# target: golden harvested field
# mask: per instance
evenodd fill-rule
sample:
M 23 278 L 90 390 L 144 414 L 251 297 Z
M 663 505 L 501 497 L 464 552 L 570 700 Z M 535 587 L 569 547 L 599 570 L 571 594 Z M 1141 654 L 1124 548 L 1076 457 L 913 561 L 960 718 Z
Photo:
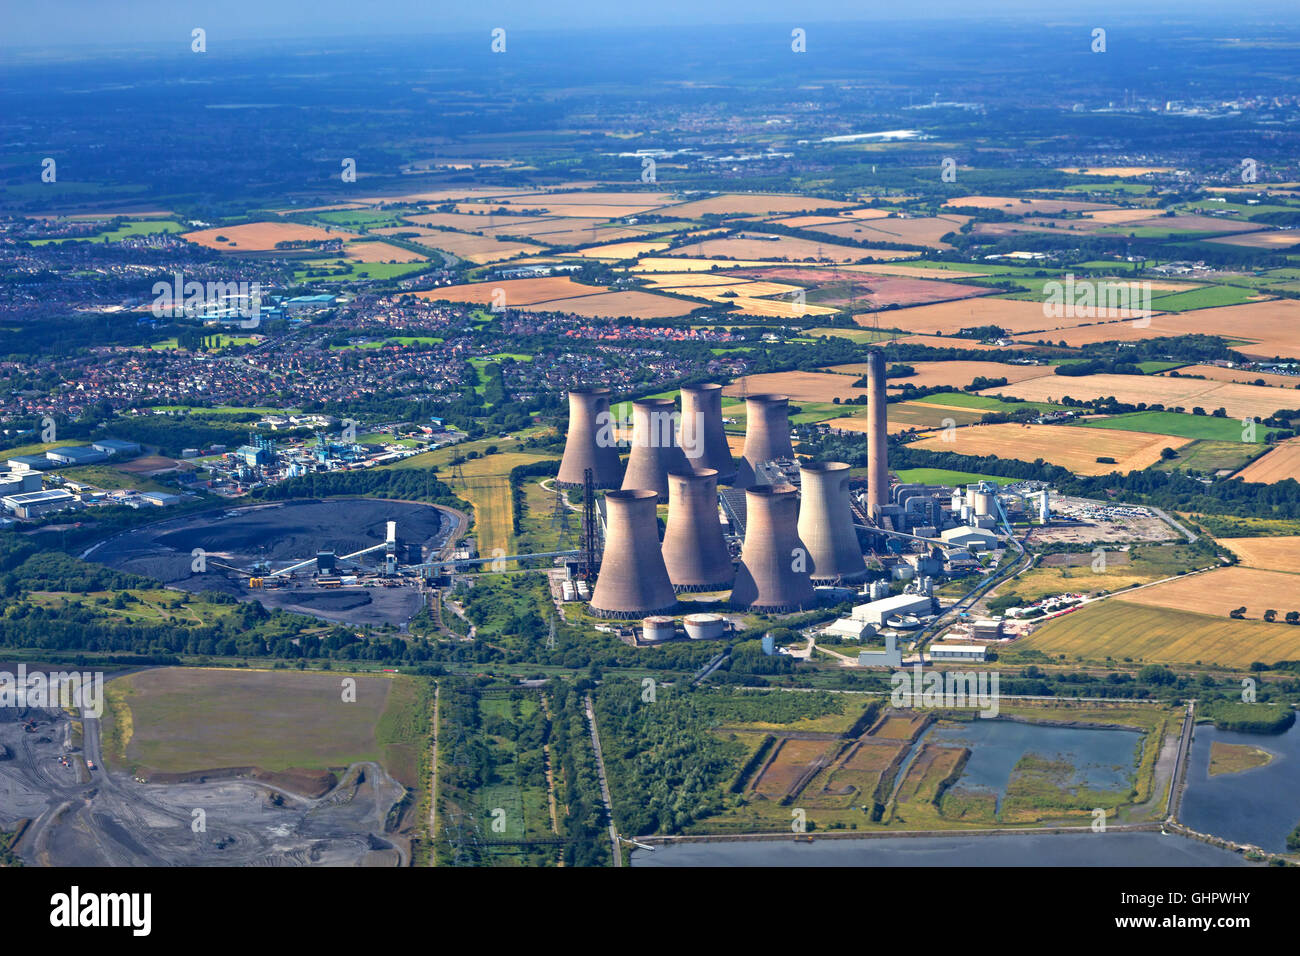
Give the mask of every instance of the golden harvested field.
M 911 384 L 919 388 L 944 385 L 960 388 L 971 383 L 976 377 L 995 378 L 1007 378 L 1011 384 L 1048 375 L 1054 375 L 1054 366 L 1030 366 L 993 362 L 965 361 L 941 361 L 937 362 L 909 362 L 917 374 L 905 378 L 889 379 L 887 383 L 888 387 L 901 389 L 904 384 Z M 852 363 L 827 367 L 829 371 L 845 374 L 864 375 L 868 371 L 865 363 Z
M 1235 348 L 1249 357 L 1267 359 L 1277 355 L 1300 358 L 1300 300 L 1276 299 L 1239 305 L 1190 311 L 1180 314 L 1154 315 L 1146 328 L 1127 321 L 1113 321 L 1041 335 L 1016 334 L 1027 341 L 1047 339 L 1054 343 L 1061 340 L 1072 346 L 1112 340 L 1129 341 L 1156 337 L 1195 334 L 1217 335 L 1250 343 Z
M 1082 175 L 1125 178 L 1140 176 L 1152 173 L 1172 172 L 1173 167 L 1137 166 L 1105 166 L 1103 167 L 1076 167 L 1058 168 L 1063 172 Z
M 1268 417 L 1281 408 L 1300 406 L 1300 397 L 1292 390 L 1198 379 L 1108 374 L 1082 376 L 1047 376 L 984 391 L 989 394 L 1001 394 L 1032 401 L 1051 401 L 1067 395 L 1075 399 L 1086 400 L 1111 396 L 1124 403 L 1159 403 L 1170 409 L 1181 407 L 1190 412 L 1193 407 L 1202 407 L 1208 414 L 1223 406 L 1229 417 L 1239 419 L 1250 417 L 1261 419 Z
M 1060 337 L 1054 330 L 1066 326 L 1071 326 L 1095 320 L 1084 318 L 1050 318 L 1045 316 L 1043 303 L 982 297 L 893 310 L 882 314 L 863 314 L 853 316 L 857 324 L 896 328 L 919 333 L 948 334 L 967 328 L 996 325 L 1013 334 L 1052 329 L 1048 337 L 1054 340 Z
M 1293 230 L 1270 230 L 1244 233 L 1236 235 L 1216 238 L 1213 242 L 1252 248 L 1288 248 L 1292 246 L 1300 245 L 1300 232 Z
M 1272 483 L 1290 479 L 1300 481 L 1300 439 L 1289 439 L 1253 462 L 1232 477 L 1240 478 L 1249 483 Z
M 974 350 L 1003 352 L 1009 350 L 1020 350 L 1034 348 L 1026 343 L 1016 343 L 1006 346 L 1001 346 L 991 343 L 982 343 L 974 340 L 948 336 L 914 335 L 898 337 L 897 342 L 903 344 L 920 344 L 938 348 L 945 347 L 963 348 Z
M 481 304 L 491 304 L 496 290 L 504 290 L 506 307 L 511 308 L 543 302 L 597 294 L 607 292 L 605 287 L 581 285 L 565 275 L 533 278 L 504 280 L 443 287 L 416 293 L 420 297 L 431 299 Z
M 1182 231 L 1212 233 L 1253 231 L 1258 229 L 1258 224 L 1235 221 L 1218 217 L 1191 214 L 1171 216 L 1156 216 L 1146 219 L 1133 221 L 1133 225 L 1138 226 L 1165 229 L 1176 232 Z
M 1023 425 L 1015 423 L 1003 423 L 959 428 L 951 442 L 944 442 L 940 436 L 929 437 L 914 443 L 914 447 L 926 450 L 978 456 L 990 455 L 1031 462 L 1040 459 L 1086 476 L 1140 470 L 1160 460 L 1160 452 L 1164 447 L 1179 448 L 1189 443 L 1191 439 L 1122 430 L 1048 425 Z M 1097 457 L 1115 458 L 1114 464 L 1096 462 Z
M 614 260 L 633 259 L 652 253 L 658 252 L 668 248 L 670 243 L 660 241 L 628 241 L 590 247 L 571 252 L 561 253 L 560 256 Z
M 835 237 L 864 241 L 876 241 L 909 245 L 917 245 L 939 249 L 950 249 L 951 245 L 940 240 L 944 235 L 958 231 L 962 225 L 969 221 L 969 217 L 957 215 L 935 217 L 899 218 L 878 218 L 868 221 L 839 222 L 835 224 L 804 227 L 812 231 Z
M 830 242 L 823 242 L 782 236 L 772 240 L 734 237 L 707 239 L 672 250 L 673 257 L 720 256 L 744 260 L 779 260 L 792 261 L 826 259 L 836 262 L 852 262 L 864 258 L 886 259 L 901 259 L 918 257 L 916 252 L 843 246 Z
M 1147 606 L 1125 599 L 1109 598 L 1042 625 L 1012 645 L 1015 649 L 1036 650 L 1054 656 L 1064 653 L 1071 659 L 1102 661 L 1108 657 L 1118 660 L 1129 658 L 1138 663 L 1192 664 L 1199 662 L 1209 665 L 1246 669 L 1253 661 L 1271 662 L 1300 659 L 1300 628 L 1255 620 L 1236 621 L 1227 617 L 1227 608 L 1213 615 L 1186 610 Z M 1154 587 L 1139 592 L 1138 596 L 1158 589 Z M 1205 575 L 1196 575 L 1187 583 L 1193 583 Z
M 476 264 L 484 264 L 502 261 L 524 254 L 540 252 L 544 247 L 516 240 L 500 239 L 490 236 L 480 236 L 448 231 L 431 231 L 411 241 L 423 246 L 446 251 Z
M 957 426 L 969 425 L 979 421 L 985 413 L 968 409 L 956 409 L 920 403 L 897 402 L 889 404 L 887 411 L 887 430 L 890 435 L 913 431 L 921 431 L 943 428 L 949 421 Z M 864 434 L 868 432 L 867 406 L 848 406 L 854 413 L 854 417 L 844 417 L 828 420 L 824 424 L 833 429 Z
M 1197 376 L 1221 382 L 1233 382 L 1243 384 L 1255 384 L 1262 380 L 1265 385 L 1283 388 L 1300 389 L 1300 375 L 1286 375 L 1207 365 L 1191 365 L 1167 372 L 1158 373 L 1164 377 Z M 1172 371 L 1177 371 L 1178 376 L 1173 376 Z M 1300 396 L 1296 403 L 1300 408 Z
M 689 272 L 699 273 L 708 272 L 712 269 L 723 269 L 732 270 L 743 267 L 780 266 L 786 263 L 770 259 L 746 260 L 717 259 L 705 257 L 694 258 L 682 257 L 645 257 L 629 270 L 636 273 L 666 273 Z
M 1300 575 L 1250 567 L 1234 566 L 1216 569 L 1203 574 L 1185 576 L 1126 595 L 1122 598 L 1127 603 L 1226 617 L 1231 610 L 1243 606 L 1247 608 L 1246 619 L 1261 620 L 1265 610 L 1271 608 L 1281 611 L 1300 610 Z
M 1219 543 L 1237 554 L 1243 566 L 1270 570 L 1300 568 L 1300 536 L 1268 536 L 1244 538 L 1218 538 Z
M 842 400 L 866 394 L 866 389 L 853 387 L 854 377 L 821 372 L 789 371 L 791 372 L 767 373 L 747 376 L 724 388 L 723 394 L 727 396 L 754 395 L 767 393 L 788 395 L 793 402 L 831 402 L 837 397 Z
M 448 228 L 466 232 L 479 232 L 510 225 L 519 225 L 528 226 L 537 224 L 539 218 L 515 215 L 489 214 L 484 211 L 475 214 L 463 213 L 441 213 L 409 215 L 401 217 L 406 221 L 427 228 Z M 408 231 L 410 227 L 398 226 L 371 230 L 374 234 L 387 235 Z
M 355 238 L 356 234 L 336 229 L 327 230 L 319 227 L 281 222 L 258 222 L 242 225 L 221 227 L 185 233 L 182 238 L 208 248 L 219 249 L 237 248 L 243 251 L 266 251 L 275 249 L 277 243 L 289 241 L 317 241 L 337 239 L 345 240 Z M 227 241 L 218 241 L 218 237 L 224 237 Z
M 345 254 L 348 258 L 358 261 L 370 263 L 377 262 L 390 262 L 395 261 L 401 263 L 421 261 L 426 261 L 426 257 L 418 253 L 393 245 L 381 242 L 351 242 L 345 248 Z
M 684 273 L 650 273 L 645 276 L 650 288 L 670 288 L 683 289 L 689 287 L 730 286 L 737 281 L 733 276 L 719 273 L 682 272 Z
M 778 213 L 794 214 L 817 209 L 840 208 L 851 204 L 842 201 L 792 195 L 724 194 L 714 197 L 688 202 L 660 210 L 658 214 L 687 219 L 692 219 L 709 214 L 732 215 L 754 215 Z
M 603 317 L 662 318 L 684 315 L 702 306 L 698 304 L 637 291 L 619 291 L 593 295 L 585 295 L 575 298 L 550 300 L 523 306 L 526 311 L 550 311 L 565 312 L 584 317 Z
M 948 200 L 943 204 L 947 207 L 957 207 L 987 209 L 997 209 L 1013 215 L 1041 215 L 1054 213 L 1086 211 L 1117 208 L 1112 205 L 1082 201 L 1050 199 L 1024 199 L 1013 197 L 987 196 L 966 196 Z

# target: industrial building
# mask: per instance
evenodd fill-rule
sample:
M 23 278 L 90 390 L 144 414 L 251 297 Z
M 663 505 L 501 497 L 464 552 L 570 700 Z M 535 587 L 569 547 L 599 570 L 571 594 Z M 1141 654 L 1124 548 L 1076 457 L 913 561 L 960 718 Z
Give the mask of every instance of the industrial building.
M 685 455 L 677 443 L 675 404 L 671 399 L 656 398 L 639 400 L 632 403 L 633 425 L 631 449 L 622 483 L 623 490 L 643 489 L 656 491 L 660 502 L 668 501 L 668 475 L 670 471 L 683 472 L 691 470 Z
M 41 490 L 42 485 L 41 473 L 32 471 L 20 472 L 14 472 L 0 473 L 0 496 L 9 496 Z
M 841 618 L 823 628 L 821 632 L 824 636 L 845 639 L 860 640 L 875 634 L 875 629 L 871 624 L 850 618 Z
M 721 412 L 722 385 L 716 384 L 702 384 L 693 386 L 683 386 L 680 393 L 682 402 L 680 444 L 692 468 L 698 471 L 714 470 L 718 484 L 730 484 L 737 477 L 737 468 L 726 439 Z
M 602 387 L 573 388 L 569 393 L 569 423 L 565 447 L 556 482 L 561 487 L 583 487 L 585 471 L 591 470 L 595 489 L 613 489 L 622 487 L 623 467 L 618 451 L 610 411 L 610 389 Z
M 48 513 L 81 507 L 81 503 L 73 494 L 60 489 L 54 489 L 9 495 L 0 500 L 6 511 L 22 518 L 34 518 Z
M 810 574 L 813 582 L 854 582 L 862 580 L 867 574 L 862 551 L 853 522 L 849 490 L 850 465 L 840 462 L 826 462 L 800 465 L 801 494 L 797 528 L 799 537 L 807 548 Z
M 657 493 L 651 490 L 631 489 L 609 492 L 605 495 L 606 525 L 604 556 L 590 604 L 593 613 L 602 617 L 633 619 L 669 613 L 676 609 L 677 599 L 664 562 L 659 543 L 656 509 Z
M 97 463 L 107 460 L 109 454 L 89 446 L 65 446 L 49 450 L 44 454 L 49 460 L 57 465 L 66 465 L 71 466 Z
M 792 460 L 794 456 L 789 419 L 789 396 L 774 394 L 761 394 L 747 397 L 746 402 L 746 430 L 743 456 L 738 465 L 738 472 L 733 484 L 738 488 L 747 488 L 761 481 L 757 470 L 762 463 L 778 460 Z
M 962 526 L 944 530 L 940 536 L 943 541 L 948 544 L 973 550 L 986 550 L 996 548 L 999 542 L 998 536 L 993 532 L 985 529 Z
M 868 395 L 868 477 L 867 508 L 869 517 L 876 518 L 881 507 L 887 503 L 889 488 L 887 440 L 887 398 L 885 376 L 885 365 L 883 353 L 877 350 L 871 350 L 868 355 L 867 385 Z
M 663 559 L 674 588 L 678 591 L 709 591 L 729 589 L 736 575 L 719 516 L 716 473 L 713 469 L 691 470 L 687 469 L 669 474 L 668 517 L 662 547 Z
M 976 662 L 984 662 L 986 658 L 986 646 L 980 645 L 934 643 L 929 648 L 929 657 L 932 662 L 949 661 Z
M 888 620 L 906 615 L 927 616 L 933 613 L 933 602 L 929 596 L 910 594 L 900 594 L 853 607 L 850 615 L 852 619 L 870 624 L 878 628 L 883 628 Z
M 811 579 L 806 566 L 807 549 L 799 537 L 797 527 L 798 491 L 793 485 L 757 485 L 746 489 L 746 528 L 740 563 L 731 598 L 734 606 L 764 612 L 785 613 L 806 609 L 814 603 L 815 596 Z
M 885 646 L 883 650 L 867 649 L 859 652 L 858 665 L 862 667 L 882 667 L 899 668 L 902 663 L 902 654 L 897 645 L 897 637 L 892 633 L 886 633 L 885 638 Z
M 135 442 L 109 438 L 96 441 L 92 443 L 91 447 L 108 455 L 112 456 L 119 455 L 123 456 L 141 453 L 142 447 Z
M 44 455 L 23 455 L 7 459 L 7 467 L 13 471 L 35 470 L 40 471 L 54 467 L 56 463 Z

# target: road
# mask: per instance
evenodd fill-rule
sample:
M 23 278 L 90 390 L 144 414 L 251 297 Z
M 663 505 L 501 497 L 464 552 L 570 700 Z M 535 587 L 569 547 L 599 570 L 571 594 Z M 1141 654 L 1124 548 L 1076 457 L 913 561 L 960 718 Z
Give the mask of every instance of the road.
M 615 868 L 624 864 L 612 807 L 612 801 L 608 785 L 591 695 L 588 693 L 585 698 L 586 713 L 590 728 L 592 741 L 598 772 L 602 795 L 609 822 L 609 832 Z

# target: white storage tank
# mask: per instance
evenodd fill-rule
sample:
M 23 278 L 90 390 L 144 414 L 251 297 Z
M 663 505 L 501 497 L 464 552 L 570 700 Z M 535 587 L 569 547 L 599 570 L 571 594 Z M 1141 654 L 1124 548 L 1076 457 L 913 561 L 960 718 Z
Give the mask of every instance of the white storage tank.
M 684 620 L 684 624 L 687 635 L 691 640 L 714 639 L 723 637 L 726 631 L 726 620 L 723 616 L 715 614 L 694 614 L 687 616 Z
M 654 616 L 643 619 L 642 640 L 647 643 L 659 643 L 670 640 L 676 635 L 675 619 L 667 616 Z
M 891 569 L 891 578 L 894 580 L 911 580 L 915 573 L 913 568 L 907 565 L 899 565 Z
M 562 585 L 562 595 L 564 601 L 573 601 L 576 596 L 576 591 L 572 582 L 568 581 L 564 581 Z

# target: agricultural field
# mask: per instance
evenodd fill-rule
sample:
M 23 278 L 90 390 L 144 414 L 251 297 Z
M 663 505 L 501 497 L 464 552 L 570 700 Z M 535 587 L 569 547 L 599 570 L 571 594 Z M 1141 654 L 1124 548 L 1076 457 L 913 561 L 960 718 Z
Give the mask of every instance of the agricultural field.
M 638 291 L 616 291 L 602 294 L 580 296 L 575 298 L 557 299 L 518 307 L 525 311 L 542 312 L 562 312 L 587 318 L 626 317 L 634 319 L 667 318 L 685 315 L 703 306 L 699 303 L 689 302 Z
M 1235 418 L 1172 412 L 1152 412 L 1148 411 L 1078 420 L 1070 424 L 1081 427 L 1117 429 L 1216 441 L 1243 442 L 1246 436 L 1240 420 Z M 1264 443 L 1268 435 L 1277 430 L 1259 424 L 1254 431 L 1254 443 Z
M 1052 343 L 1063 342 L 1071 348 L 1104 341 L 1131 341 L 1150 338 L 1196 334 L 1215 335 L 1244 343 L 1233 348 L 1250 358 L 1266 361 L 1276 356 L 1300 358 L 1300 300 L 1276 299 L 1266 301 L 1166 315 L 1154 315 L 1146 325 L 1117 320 L 1041 334 L 1015 333 L 1019 339 L 1028 342 L 1046 341 Z
M 404 263 L 425 261 L 427 257 L 421 255 L 408 249 L 382 242 L 352 242 L 346 246 L 344 252 L 348 258 L 367 263 L 384 262 Z
M 1214 615 L 1181 608 L 1155 607 L 1137 603 L 1127 597 L 1110 598 L 1041 625 L 1028 636 L 1015 641 L 1009 650 L 1032 650 L 1073 661 L 1121 661 L 1137 663 L 1198 664 L 1244 669 L 1255 661 L 1271 662 L 1300 659 L 1300 628 L 1257 620 L 1234 620 L 1227 617 L 1227 608 Z M 1139 595 L 1170 586 L 1142 590 Z M 1186 583 L 1196 583 L 1199 575 Z
M 1074 200 L 1042 199 L 1027 199 L 1016 197 L 978 195 L 958 197 L 945 201 L 944 206 L 954 208 L 995 209 L 1013 215 L 1046 215 L 1065 212 L 1089 212 L 1097 210 L 1112 209 L 1117 207 L 1104 204 Z
M 998 362 L 960 361 L 942 361 L 938 362 L 905 362 L 916 370 L 914 375 L 887 379 L 887 388 L 900 389 L 909 384 L 918 388 L 929 388 L 944 385 L 960 388 L 971 383 L 978 377 L 993 379 L 1006 378 L 1010 384 L 1055 374 L 1052 366 L 1016 365 Z M 864 363 L 853 363 L 826 367 L 827 371 L 860 376 L 866 374 L 868 366 Z
M 1068 469 L 1079 475 L 1097 475 L 1143 469 L 1160 460 L 1162 448 L 1169 447 L 1176 449 L 1188 443 L 1188 439 L 1119 430 L 1099 429 L 1073 433 L 1062 430 L 1069 426 L 1005 424 L 967 426 L 957 430 L 952 441 L 945 441 L 942 436 L 928 437 L 914 443 L 913 447 L 931 451 L 953 451 L 965 455 L 984 456 L 991 455 L 1031 462 L 1040 459 Z M 1098 457 L 1112 458 L 1114 462 L 1097 462 Z
M 420 695 L 410 693 L 414 678 L 356 676 L 356 702 L 344 703 L 340 686 L 343 674 L 184 668 L 160 668 L 128 675 L 109 684 L 111 705 L 106 711 L 105 756 L 112 764 L 146 777 L 152 774 L 183 774 L 222 768 L 247 767 L 277 773 L 337 771 L 356 761 L 377 761 L 406 785 L 415 786 L 413 754 L 408 752 L 415 739 L 405 732 L 394 734 L 393 729 L 407 727 Z
M 790 371 L 792 372 L 767 373 L 747 376 L 724 388 L 723 395 L 730 396 L 769 394 L 788 395 L 793 402 L 818 402 L 831 403 L 836 397 L 842 401 L 866 394 L 866 389 L 853 386 L 856 377 L 825 372 Z
M 1300 439 L 1289 439 L 1256 460 L 1234 476 L 1247 482 L 1272 483 L 1288 480 L 1300 480 Z
M 1268 536 L 1244 538 L 1219 538 L 1218 542 L 1236 554 L 1243 566 L 1264 569 L 1274 569 L 1281 568 L 1300 569 L 1300 536 Z
M 830 261 L 838 263 L 849 263 L 864 259 L 888 260 L 913 258 L 919 253 L 906 251 L 848 246 L 833 243 L 783 236 L 767 239 L 728 236 L 708 239 L 678 247 L 671 252 L 668 258 L 719 258 L 725 263 L 727 259 L 747 261 Z
M 1179 469 L 1186 471 L 1196 471 L 1211 475 L 1229 475 L 1244 468 L 1251 461 L 1268 453 L 1267 447 L 1259 444 L 1244 444 L 1238 441 L 1222 441 L 1198 439 L 1178 449 L 1176 458 L 1161 461 L 1154 466 L 1157 470 L 1168 471 Z
M 1227 617 L 1229 611 L 1244 606 L 1246 620 L 1260 620 L 1266 609 L 1271 608 L 1281 611 L 1300 610 L 1300 575 L 1288 572 L 1239 566 L 1216 569 L 1203 575 L 1184 577 L 1148 588 L 1124 597 L 1126 603 Z
M 759 215 L 783 213 L 790 214 L 803 213 L 813 210 L 844 208 L 851 204 L 842 201 L 794 195 L 744 193 L 740 194 L 725 194 L 675 205 L 669 208 L 658 210 L 660 215 L 669 215 L 682 219 L 694 219 L 707 215 Z
M 999 485 L 1012 484 L 1016 479 L 1000 476 L 985 475 L 976 473 L 930 468 L 901 469 L 895 473 L 901 482 L 912 483 L 936 484 L 954 486 L 963 485 L 983 481 L 990 481 Z
M 243 252 L 274 250 L 279 242 L 312 242 L 355 239 L 357 234 L 341 230 L 284 222 L 257 222 L 242 225 L 226 226 L 183 233 L 182 238 L 208 248 L 217 249 L 238 249 Z
M 1081 376 L 1047 376 L 1024 381 L 984 392 L 1033 401 L 1051 402 L 1066 396 L 1085 402 L 1107 397 L 1129 404 L 1162 404 L 1167 409 L 1183 408 L 1190 412 L 1195 407 L 1202 407 L 1208 415 L 1218 408 L 1224 408 L 1229 419 L 1236 419 L 1239 438 L 1240 420 L 1249 417 L 1264 419 L 1280 409 L 1300 405 L 1289 391 L 1271 387 L 1152 375 L 1148 376 L 1097 374 Z M 1197 437 L 1223 437 L 1215 434 Z
M 885 218 L 860 219 L 850 222 L 839 222 L 830 225 L 822 224 L 802 226 L 803 230 L 827 235 L 833 238 L 850 239 L 856 241 L 918 246 L 933 249 L 951 249 L 951 245 L 941 240 L 944 235 L 956 232 L 970 219 L 966 216 L 948 215 L 935 217 Z
M 981 297 L 894 310 L 876 315 L 868 313 L 855 315 L 855 321 L 862 325 L 878 325 L 914 333 L 946 335 L 968 328 L 997 326 L 1014 335 L 1048 330 L 1047 337 L 1054 341 L 1060 337 L 1055 330 L 1094 321 L 1085 317 L 1046 317 L 1043 303 L 1001 298 Z
M 608 291 L 606 287 L 582 285 L 565 276 L 550 276 L 537 278 L 515 279 L 443 287 L 416 293 L 421 298 L 488 305 L 492 304 L 498 291 L 504 294 L 504 307 L 515 308 L 538 303 L 604 293 Z
M 1300 390 L 1300 376 L 1269 373 L 1209 365 L 1183 365 L 1176 368 L 1177 376 L 1167 372 L 1161 373 L 1169 377 L 1200 377 L 1216 381 L 1243 384 L 1262 385 Z

